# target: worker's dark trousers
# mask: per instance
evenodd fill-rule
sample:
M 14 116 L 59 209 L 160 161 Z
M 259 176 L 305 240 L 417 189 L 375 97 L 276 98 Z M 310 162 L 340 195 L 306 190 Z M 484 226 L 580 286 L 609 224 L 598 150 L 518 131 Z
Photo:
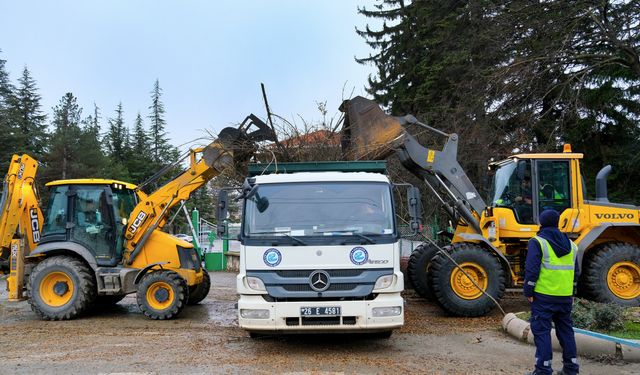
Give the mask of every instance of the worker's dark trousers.
M 534 301 L 531 305 L 531 330 L 534 335 L 534 340 L 536 347 L 536 373 L 543 374 L 552 374 L 551 359 L 552 361 L 552 344 L 550 332 L 552 327 L 552 320 L 555 325 L 556 335 L 563 350 L 563 369 L 564 373 L 572 375 L 578 373 L 577 355 L 576 346 L 571 317 L 572 302 L 556 303 L 546 302 L 534 297 Z

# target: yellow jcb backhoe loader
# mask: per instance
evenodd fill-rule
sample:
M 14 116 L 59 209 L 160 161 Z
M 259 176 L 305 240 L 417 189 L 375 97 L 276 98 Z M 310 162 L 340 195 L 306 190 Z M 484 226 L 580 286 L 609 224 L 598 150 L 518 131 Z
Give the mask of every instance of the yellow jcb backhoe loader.
M 5 180 L 0 208 L 0 269 L 9 274 L 8 287 L 11 301 L 25 298 L 22 288 L 27 277 L 28 297 L 33 311 L 46 320 L 73 319 L 93 306 L 116 303 L 128 294 L 136 292 L 138 306 L 145 315 L 153 319 L 169 319 L 178 315 L 186 304 L 196 304 L 206 297 L 210 287 L 209 275 L 201 266 L 201 261 L 193 245 L 161 231 L 171 208 L 183 203 L 197 189 L 226 169 L 246 163 L 260 141 L 273 140 L 273 132 L 258 118 L 251 114 L 238 129 L 225 127 L 216 140 L 204 148 L 192 149 L 189 153 L 189 167 L 179 175 L 150 194 L 146 194 L 141 190 L 179 164 L 166 167 L 140 186 L 109 179 L 82 179 L 53 181 L 46 184 L 50 191 L 49 203 L 44 217 L 39 207 L 34 182 L 38 162 L 27 155 L 14 156 Z M 259 129 L 247 132 L 253 124 Z
M 574 153 L 567 143 L 562 153 L 537 153 L 517 154 L 488 166 L 494 175 L 490 204 L 485 203 L 459 164 L 457 158 L 458 135 L 446 133 L 422 123 L 413 116 L 395 117 L 388 115 L 373 101 L 360 97 L 343 102 L 341 110 L 347 113 L 342 135 L 343 152 L 346 159 L 383 159 L 395 153 L 405 168 L 422 180 L 457 225 L 447 252 L 472 279 L 497 301 L 501 298 L 506 287 L 523 286 L 527 242 L 539 231 L 538 216 L 544 209 L 554 209 L 560 213 L 560 229 L 578 244 L 582 275 L 578 285 L 580 293 L 593 300 L 635 306 L 640 305 L 640 231 L 639 210 L 638 206 L 608 202 L 606 181 L 612 167 L 606 165 L 596 176 L 596 200 L 587 200 L 585 184 L 580 169 L 581 153 Z M 415 290 L 424 297 L 436 300 L 445 310 L 456 315 L 477 316 L 486 314 L 495 305 L 452 262 L 433 245 L 423 244 L 414 251 L 409 259 L 408 277 Z M 403 127 L 408 124 L 415 124 L 447 139 L 442 151 L 422 147 Z

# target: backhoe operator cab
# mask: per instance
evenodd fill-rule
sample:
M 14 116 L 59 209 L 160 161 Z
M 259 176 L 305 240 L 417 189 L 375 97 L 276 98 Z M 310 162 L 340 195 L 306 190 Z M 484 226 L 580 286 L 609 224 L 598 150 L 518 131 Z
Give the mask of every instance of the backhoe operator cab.
M 86 248 L 92 255 L 98 267 L 105 266 L 111 267 L 121 262 L 123 254 L 123 238 L 122 233 L 129 215 L 139 200 L 134 185 L 120 181 L 110 180 L 90 179 L 92 180 L 65 180 L 57 181 L 46 184 L 49 189 L 49 204 L 46 210 L 41 244 L 53 242 L 68 241 L 76 243 Z

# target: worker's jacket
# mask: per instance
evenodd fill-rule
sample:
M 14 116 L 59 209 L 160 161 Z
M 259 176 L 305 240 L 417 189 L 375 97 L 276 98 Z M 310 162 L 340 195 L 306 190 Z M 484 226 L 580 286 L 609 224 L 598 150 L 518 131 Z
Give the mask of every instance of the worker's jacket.
M 536 293 L 552 296 L 572 296 L 574 288 L 574 275 L 576 258 L 578 249 L 576 244 L 571 241 L 571 250 L 568 254 L 558 257 L 547 240 L 541 237 L 537 236 L 533 238 L 540 244 L 542 255 L 540 272 L 534 288 Z

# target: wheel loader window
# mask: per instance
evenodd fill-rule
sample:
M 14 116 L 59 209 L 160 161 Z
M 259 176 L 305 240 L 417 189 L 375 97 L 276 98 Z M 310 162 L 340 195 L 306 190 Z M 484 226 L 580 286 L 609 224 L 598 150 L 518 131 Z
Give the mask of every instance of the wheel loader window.
M 492 203 L 494 207 L 501 207 L 510 208 L 513 212 L 516 220 L 522 224 L 533 224 L 533 205 L 532 192 L 531 169 L 531 160 L 521 160 L 511 162 L 503 165 L 498 168 L 494 176 L 494 181 L 492 189 L 493 193 L 493 199 Z
M 537 167 L 539 183 L 538 199 L 539 213 L 546 209 L 552 209 L 561 213 L 571 206 L 570 187 L 570 167 L 568 161 L 558 160 L 537 160 Z

